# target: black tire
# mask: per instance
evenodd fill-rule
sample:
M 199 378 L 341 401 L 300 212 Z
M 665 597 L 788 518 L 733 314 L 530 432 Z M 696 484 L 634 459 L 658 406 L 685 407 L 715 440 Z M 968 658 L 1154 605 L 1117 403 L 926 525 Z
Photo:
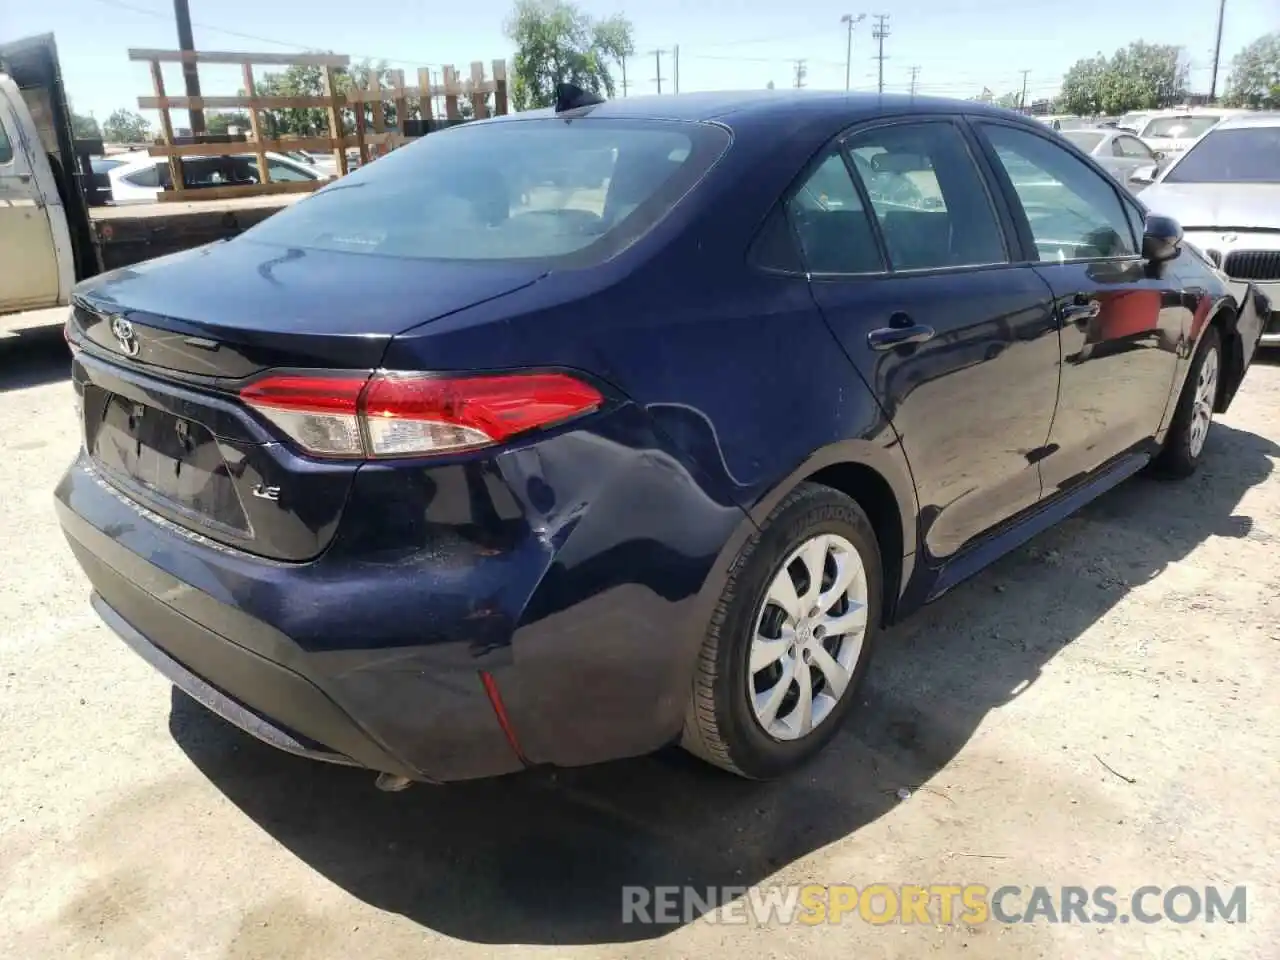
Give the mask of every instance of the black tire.
M 1182 479 L 1192 475 L 1202 460 L 1207 441 L 1207 434 L 1212 424 L 1212 418 L 1203 426 L 1206 436 L 1197 449 L 1193 439 L 1193 431 L 1196 427 L 1196 400 L 1202 373 L 1206 368 L 1207 356 L 1213 355 L 1216 372 L 1215 403 L 1217 392 L 1221 390 L 1222 354 L 1220 334 L 1215 326 L 1209 326 L 1204 330 L 1178 400 L 1174 415 L 1162 449 L 1153 464 L 1156 474 L 1173 479 Z
M 783 775 L 817 754 L 834 736 L 859 697 L 859 691 L 880 626 L 883 589 L 882 565 L 875 533 L 863 510 L 854 500 L 829 487 L 804 482 L 781 501 L 758 532 L 741 549 L 731 568 L 705 637 L 694 677 L 681 743 L 686 750 L 723 769 L 751 779 L 768 779 Z M 862 562 L 867 582 L 866 629 L 861 649 L 852 667 L 847 687 L 830 711 L 808 734 L 792 740 L 775 739 L 759 724 L 748 698 L 748 666 L 757 613 L 762 609 L 768 589 L 788 557 L 810 538 L 824 533 L 837 534 L 854 546 Z

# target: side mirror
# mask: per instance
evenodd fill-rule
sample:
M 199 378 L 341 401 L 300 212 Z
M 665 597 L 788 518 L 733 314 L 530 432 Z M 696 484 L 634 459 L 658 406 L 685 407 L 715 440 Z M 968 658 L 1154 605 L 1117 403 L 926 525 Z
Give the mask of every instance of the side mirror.
M 1180 224 L 1174 218 L 1152 214 L 1146 218 L 1142 247 L 1142 256 L 1152 263 L 1162 263 L 1173 259 L 1180 253 L 1183 234 Z
M 1158 174 L 1158 165 L 1152 164 L 1134 168 L 1130 173 L 1128 178 L 1130 183 L 1142 185 L 1150 185 L 1154 182 Z

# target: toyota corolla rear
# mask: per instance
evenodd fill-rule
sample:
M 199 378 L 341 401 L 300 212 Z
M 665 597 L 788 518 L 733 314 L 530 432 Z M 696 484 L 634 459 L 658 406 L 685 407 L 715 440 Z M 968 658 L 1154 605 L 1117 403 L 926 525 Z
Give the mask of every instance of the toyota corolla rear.
M 701 577 L 740 514 L 710 499 L 625 395 L 601 375 L 589 339 L 561 336 L 566 318 L 601 310 L 639 264 L 682 234 L 681 202 L 723 152 L 728 136 L 715 126 L 661 122 L 545 119 L 484 124 L 429 137 L 342 180 L 233 240 L 106 275 L 80 287 L 67 327 L 83 433 L 82 451 L 56 490 L 60 522 L 93 587 L 93 605 L 111 628 L 189 694 L 258 737 L 292 752 L 417 779 L 448 780 L 507 773 L 529 763 L 585 763 L 659 746 L 684 707 L 669 695 L 683 667 L 653 650 L 649 638 L 673 612 L 645 577 Z M 641 560 L 638 574 L 618 566 L 626 551 Z M 660 545 L 662 563 L 643 562 Z

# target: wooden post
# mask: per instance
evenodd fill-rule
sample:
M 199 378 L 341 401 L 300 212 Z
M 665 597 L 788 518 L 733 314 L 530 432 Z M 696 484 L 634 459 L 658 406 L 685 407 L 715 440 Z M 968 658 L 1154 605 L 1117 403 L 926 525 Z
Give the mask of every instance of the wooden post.
M 508 114 L 508 100 L 506 66 L 505 60 L 492 60 L 492 68 L 494 84 L 494 112 L 498 117 Z
M 391 75 L 394 89 L 393 93 L 396 115 L 396 128 L 399 138 L 395 146 L 403 145 L 406 136 L 407 126 L 407 104 L 403 70 L 393 70 Z
M 447 119 L 452 122 L 460 121 L 461 117 L 458 105 L 458 96 L 460 88 L 456 69 L 451 65 L 445 65 L 443 69 L 443 81 L 445 93 L 445 106 Z
M 259 169 L 259 182 L 264 184 L 270 182 L 269 166 L 262 143 L 263 139 L 258 110 L 256 104 L 251 104 L 249 109 L 250 125 L 253 137 L 257 146 L 256 152 Z M 256 98 L 256 88 L 252 68 L 248 62 L 242 65 L 244 87 L 247 97 Z
M 327 108 L 329 134 L 334 146 L 333 153 L 339 176 L 344 176 L 349 172 L 345 144 L 345 131 L 343 123 L 341 98 L 337 91 L 335 68 L 326 67 L 322 78 L 324 95 L 329 101 Z M 362 105 L 357 106 L 362 110 Z
M 366 131 L 365 103 L 364 99 L 358 99 L 354 104 L 355 129 L 359 162 L 362 167 L 369 162 L 369 147 L 365 139 Z M 353 73 L 353 83 L 356 78 Z
M 161 130 L 165 144 L 171 149 L 174 145 L 174 137 L 169 106 L 165 100 L 165 90 L 161 63 L 157 60 L 152 60 L 150 64 L 155 96 L 161 100 L 160 110 Z M 167 156 L 172 189 L 180 195 L 185 188 L 181 158 L 171 153 Z
M 433 93 L 431 82 L 431 74 L 429 68 L 420 68 L 418 72 L 420 94 L 420 113 L 423 125 L 423 135 L 430 133 L 430 124 L 432 119 L 433 109 L 432 105 Z
M 471 101 L 474 119 L 484 119 L 488 117 L 486 102 L 487 97 L 484 88 L 485 84 L 484 69 L 483 63 L 479 61 L 472 61 L 471 66 Z

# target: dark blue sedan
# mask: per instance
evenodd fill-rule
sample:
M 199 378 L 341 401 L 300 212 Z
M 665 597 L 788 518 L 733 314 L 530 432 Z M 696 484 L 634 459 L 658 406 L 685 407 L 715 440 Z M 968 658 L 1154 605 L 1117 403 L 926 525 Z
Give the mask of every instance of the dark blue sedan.
M 540 764 L 581 765 L 676 744 L 748 778 L 780 775 L 815 753 L 839 731 L 884 628 L 1146 466 L 1183 477 L 1200 463 L 1213 416 L 1227 410 L 1252 358 L 1269 305 L 1251 289 L 1237 300 L 1211 262 L 1074 147 L 1034 121 L 976 104 L 914 98 L 760 92 L 575 104 L 436 132 L 325 188 L 235 239 L 112 273 L 81 285 L 68 323 L 84 448 L 57 488 L 59 518 L 105 622 L 181 689 L 248 732 L 290 752 L 379 771 L 385 787 L 497 775 Z

